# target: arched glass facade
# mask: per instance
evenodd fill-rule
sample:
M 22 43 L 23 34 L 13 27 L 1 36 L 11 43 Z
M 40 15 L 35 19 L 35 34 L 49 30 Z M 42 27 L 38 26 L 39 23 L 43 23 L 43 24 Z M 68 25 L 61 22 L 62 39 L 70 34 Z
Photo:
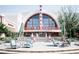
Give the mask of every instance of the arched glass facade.
M 53 19 L 52 19 L 48 16 L 47 15 L 43 15 L 43 26 L 47 26 L 51 27 L 49 26 L 55 27 L 55 23 Z
M 33 29 L 33 26 L 34 27 L 39 27 L 39 15 L 34 15 L 36 16 L 31 17 L 26 24 L 26 25 L 29 29 Z M 38 28 L 34 28 L 35 29 L 36 29 Z
M 28 20 L 25 25 L 25 28 L 31 30 L 31 29 L 34 30 L 39 30 L 40 23 L 39 18 L 39 14 L 35 14 L 37 15 L 34 15 L 28 19 Z M 57 27 L 55 20 L 51 17 L 45 14 L 42 14 L 42 21 L 43 29 L 45 30 L 49 29 L 53 29 Z

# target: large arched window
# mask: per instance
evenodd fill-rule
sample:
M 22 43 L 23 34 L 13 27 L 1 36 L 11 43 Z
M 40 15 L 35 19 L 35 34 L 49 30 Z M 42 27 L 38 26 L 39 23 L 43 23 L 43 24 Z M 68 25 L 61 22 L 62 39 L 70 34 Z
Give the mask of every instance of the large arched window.
M 54 19 L 53 19 L 46 15 L 43 15 L 43 25 L 46 26 L 50 26 L 55 27 L 56 25 Z
M 39 14 L 35 14 L 37 15 L 34 15 L 28 19 L 25 25 L 25 28 L 30 29 L 38 30 L 40 25 L 39 18 Z M 41 14 L 43 15 L 42 24 L 43 22 L 43 27 L 45 27 L 44 30 L 47 29 L 48 29 L 49 26 L 51 29 L 52 29 L 56 27 L 57 27 L 57 25 L 54 19 L 51 17 L 45 14 Z

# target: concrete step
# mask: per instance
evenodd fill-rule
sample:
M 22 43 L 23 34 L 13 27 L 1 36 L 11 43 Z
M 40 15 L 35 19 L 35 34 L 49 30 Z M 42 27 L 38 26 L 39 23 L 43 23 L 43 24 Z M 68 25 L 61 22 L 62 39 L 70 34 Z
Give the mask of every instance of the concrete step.
M 59 50 L 55 49 L 57 50 L 52 49 L 54 50 L 48 49 L 44 51 L 44 49 L 42 50 L 32 50 L 29 48 L 24 48 L 22 49 L 0 49 L 0 53 L 3 54 L 10 54 L 23 53 L 52 53 L 65 54 L 79 54 L 79 49 L 67 49 L 61 50 L 63 49 Z
M 15 52 L 7 51 L 0 51 L 0 54 L 17 54 L 19 52 Z
M 79 53 L 79 48 L 68 48 L 70 49 L 65 48 L 61 49 L 63 48 L 57 49 L 59 48 L 52 49 L 48 48 L 50 49 L 44 49 L 40 48 L 42 49 L 30 48 L 19 48 L 17 49 L 0 49 L 1 52 L 2 50 L 5 54 L 5 52 L 8 53 L 55 53 L 66 54 Z
M 79 51 L 65 51 L 61 52 L 57 52 L 55 53 L 66 54 L 74 54 L 78 53 L 79 55 Z

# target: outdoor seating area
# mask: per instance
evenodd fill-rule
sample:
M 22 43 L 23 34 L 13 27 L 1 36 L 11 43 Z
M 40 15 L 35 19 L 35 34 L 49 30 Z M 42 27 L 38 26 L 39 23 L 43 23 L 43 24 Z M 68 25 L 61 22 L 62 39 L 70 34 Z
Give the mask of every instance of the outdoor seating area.
M 16 40 L 14 39 L 4 41 L 0 41 L 1 45 L 0 43 L 0 49 L 2 53 L 47 53 L 45 52 L 49 53 L 53 52 L 51 53 L 78 53 L 79 47 L 78 41 L 74 39 L 76 41 L 74 41 L 69 38 L 68 37 L 69 42 L 65 41 L 61 41 L 60 38 L 54 37 L 49 41 L 48 42 L 42 41 L 41 42 L 37 41 L 33 41 L 33 38 L 29 37 L 30 38 L 25 37 L 24 39 L 24 37 L 20 37 L 20 38 Z M 9 37 L 8 39 L 10 39 Z M 41 37 L 41 39 L 42 39 L 42 38 Z M 44 38 L 43 37 L 43 39 L 44 39 Z M 45 39 L 46 39 L 46 38 L 45 37 Z
M 32 47 L 32 43 L 33 43 L 31 39 L 26 39 L 26 41 L 24 42 L 17 42 L 17 40 L 11 40 L 8 42 L 3 43 L 6 44 L 4 46 L 8 49 L 12 49 L 23 48 L 31 48 Z M 7 46 L 8 47 L 6 47 L 6 46 Z
M 34 48 L 35 46 L 40 47 L 40 46 L 42 47 L 44 46 L 50 48 L 50 47 L 59 47 L 59 48 L 70 47 L 70 46 L 79 46 L 78 42 L 74 42 L 74 43 L 69 41 L 68 42 L 66 41 L 66 42 L 65 41 L 55 40 L 56 38 L 54 38 L 51 40 L 51 42 L 43 42 L 41 43 L 41 42 L 33 42 L 32 38 L 29 38 L 27 39 L 23 42 L 21 41 L 21 42 L 17 42 L 17 40 L 10 40 L 9 42 L 4 42 L 0 44 L 0 45 L 3 45 L 5 47 L 5 49 L 18 49 L 18 48 Z M 42 45 L 44 45 L 42 46 Z M 72 43 L 73 43 L 73 44 Z M 42 45 L 41 44 L 42 44 Z

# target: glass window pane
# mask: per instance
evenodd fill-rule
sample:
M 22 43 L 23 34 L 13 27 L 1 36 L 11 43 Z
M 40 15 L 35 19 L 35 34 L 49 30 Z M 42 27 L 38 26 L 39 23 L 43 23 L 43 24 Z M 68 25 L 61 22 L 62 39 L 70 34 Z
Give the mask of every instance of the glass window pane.
M 43 20 L 42 18 L 43 26 L 46 26 L 55 27 L 55 23 L 53 19 L 52 19 L 48 16 L 43 14 Z M 35 15 L 31 18 L 30 18 L 27 24 L 31 29 L 32 26 L 37 27 L 38 27 L 40 22 L 39 21 L 39 15 Z M 35 29 L 37 29 L 36 27 Z
M 49 16 L 45 15 L 43 15 L 43 26 L 50 26 L 55 27 L 55 23 Z

